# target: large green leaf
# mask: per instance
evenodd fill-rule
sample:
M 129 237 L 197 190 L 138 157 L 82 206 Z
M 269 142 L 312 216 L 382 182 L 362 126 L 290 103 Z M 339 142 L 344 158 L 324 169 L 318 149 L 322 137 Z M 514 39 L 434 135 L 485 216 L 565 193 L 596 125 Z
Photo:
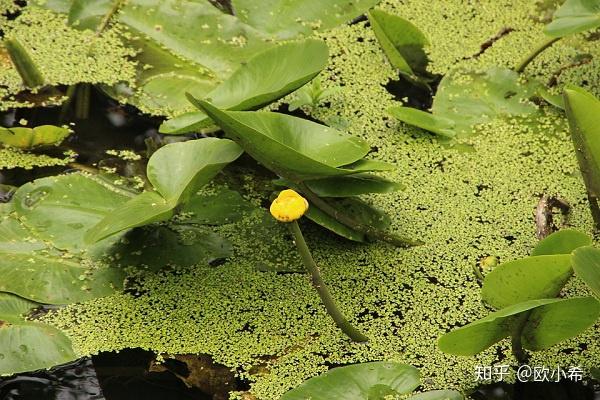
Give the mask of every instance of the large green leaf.
M 13 147 L 24 149 L 30 149 L 35 147 L 60 144 L 71 132 L 68 128 L 49 125 L 43 125 L 33 128 L 18 127 L 12 128 L 6 128 L 0 127 L 0 143 Z
M 108 215 L 116 208 L 128 201 L 133 195 L 123 191 L 118 191 L 102 181 L 77 173 L 53 177 L 43 178 L 24 185 L 18 189 L 13 197 L 12 203 L 19 218 L 34 232 L 36 237 L 52 242 L 53 246 L 62 250 L 77 251 L 82 250 L 88 247 L 84 242 L 83 237 L 84 233 Z
M 321 197 L 346 197 L 372 193 L 388 193 L 404 189 L 404 185 L 384 179 L 372 174 L 357 174 L 353 175 L 327 178 L 317 180 L 307 181 L 305 183 L 311 190 Z
M 534 82 L 521 83 L 518 73 L 508 69 L 498 67 L 494 67 L 487 70 L 478 72 L 457 70 L 447 75 L 442 79 L 433 102 L 431 114 L 420 110 L 393 106 L 388 111 L 391 115 L 407 123 L 441 135 L 450 137 L 454 136 L 463 137 L 472 135 L 474 126 L 485 123 L 497 118 L 506 118 L 518 116 L 530 116 L 538 113 L 538 107 L 527 100 L 536 94 L 538 85 Z
M 18 317 L 28 312 L 40 304 L 9 293 L 0 293 L 0 315 L 6 315 Z
M 554 20 L 545 27 L 545 33 L 550 36 L 555 37 L 562 37 L 567 35 L 581 32 L 600 27 L 600 0 L 568 0 L 554 13 Z
M 173 215 L 176 204 L 167 202 L 164 198 L 155 192 L 148 191 L 142 193 L 131 199 L 120 207 L 115 209 L 95 225 L 85 232 L 84 239 L 85 243 L 92 244 L 122 231 L 170 219 Z
M 223 167 L 238 158 L 244 152 L 237 144 L 227 139 L 205 138 L 202 139 L 168 144 L 154 153 L 149 160 L 147 168 L 147 177 L 157 191 L 162 195 L 166 202 L 175 205 L 184 203 L 203 186 L 209 182 Z
M 305 382 L 298 387 L 282 395 L 281 400 L 330 400 L 334 399 L 357 400 L 383 400 L 386 395 L 394 395 L 410 393 L 420 384 L 420 375 L 417 369 L 408 365 L 392 362 L 372 362 L 334 368 Z
M 600 315 L 600 303 L 593 297 L 583 297 L 579 298 L 571 298 L 560 301 L 541 307 L 534 309 L 528 318 L 528 322 L 522 332 L 522 342 L 524 347 L 530 350 L 542 350 L 550 347 L 562 341 L 575 336 L 592 326 L 597 320 Z
M 407 400 L 464 400 L 464 396 L 459 392 L 452 390 L 434 390 L 436 391 L 431 391 L 418 394 L 414 396 L 412 396 Z
M 237 192 L 229 189 L 220 188 L 214 192 L 202 193 L 194 196 L 181 208 L 182 216 L 185 216 L 185 222 L 206 225 L 220 225 L 239 221 L 243 216 L 257 208 L 247 201 Z
M 390 218 L 384 213 L 374 208 L 358 198 L 352 197 L 344 198 L 332 198 L 325 200 L 342 213 L 350 217 L 359 223 L 371 226 L 383 231 L 391 224 Z M 341 236 L 354 241 L 363 242 L 367 239 L 366 235 L 351 228 L 341 223 L 336 219 L 321 210 L 313 204 L 311 204 L 305 215 L 307 218 Z
M 561 254 L 557 255 L 543 255 L 524 258 L 501 264 L 485 276 L 482 291 L 483 300 L 498 309 L 504 308 L 515 304 L 535 299 L 556 297 L 564 285 L 572 275 L 571 258 L 570 254 Z
M 22 318 L 0 314 L 0 376 L 46 368 L 72 361 L 78 358 L 73 351 L 70 340 L 60 331 L 49 325 L 30 321 L 26 321 Z
M 465 356 L 472 356 L 486 349 L 506 337 L 510 336 L 516 322 L 522 313 L 531 312 L 522 334 L 523 343 L 525 347 L 534 350 L 548 347 L 560 341 L 574 336 L 580 333 L 591 325 L 600 311 L 600 306 L 591 302 L 596 299 L 584 298 L 572 298 L 570 299 L 537 299 L 515 304 L 498 311 L 492 313 L 486 317 L 443 335 L 438 342 L 439 348 L 446 353 Z M 581 315 L 577 314 L 581 310 Z
M 251 0 L 232 0 L 234 9 L 239 18 L 248 24 L 279 39 L 290 39 L 299 35 L 308 36 L 315 31 L 329 29 L 348 21 L 360 15 L 381 0 L 305 0 L 301 1 L 289 0 L 265 0 L 258 2 Z
M 588 246 L 593 242 L 589 236 L 579 231 L 571 229 L 563 229 L 551 234 L 542 240 L 536 245 L 531 254 L 531 256 L 561 254 L 569 254 L 579 247 Z
M 418 28 L 408 21 L 398 16 L 392 15 L 380 10 L 371 10 L 368 15 L 371 26 L 380 44 L 391 64 L 402 73 L 414 79 L 419 75 L 426 73 L 426 67 L 429 60 L 423 48 L 429 44 L 425 36 Z
M 292 92 L 312 79 L 326 66 L 328 59 L 328 50 L 326 44 L 321 40 L 309 39 L 304 41 L 281 44 L 260 53 L 250 59 L 231 75 L 228 79 L 204 96 L 216 106 L 222 109 L 235 110 L 251 110 L 258 109 Z M 174 118 L 162 124 L 159 130 L 163 133 L 182 133 L 191 131 L 204 127 L 211 122 L 204 112 L 199 111 L 184 114 Z M 189 91 L 193 96 L 198 97 L 193 91 Z
M 580 168 L 589 194 L 593 197 L 600 198 L 600 126 L 597 117 L 600 113 L 600 101 L 591 94 L 583 89 L 576 87 L 569 87 L 564 90 L 565 102 L 565 107 L 570 127 L 571 135 L 575 148 Z
M 600 298 L 600 250 L 592 247 L 583 247 L 574 251 L 572 258 L 573 268 L 577 276 L 585 282 L 592 291 L 596 297 Z
M 268 112 L 245 112 L 221 110 L 204 101 L 190 98 L 199 108 L 204 110 L 219 126 L 249 154 L 263 165 L 280 175 L 293 180 L 315 179 L 340 175 L 346 175 L 384 168 L 388 166 L 362 159 L 370 149 L 367 143 L 360 139 L 311 121 L 283 114 Z

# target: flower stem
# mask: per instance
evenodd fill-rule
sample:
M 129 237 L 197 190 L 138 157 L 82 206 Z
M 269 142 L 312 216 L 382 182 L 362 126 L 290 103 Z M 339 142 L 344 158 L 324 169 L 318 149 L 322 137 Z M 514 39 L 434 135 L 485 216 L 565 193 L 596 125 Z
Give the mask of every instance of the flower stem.
M 312 283 L 319 295 L 328 313 L 332 318 L 338 327 L 350 338 L 356 342 L 364 342 L 369 341 L 367 337 L 350 324 L 339 309 L 321 276 L 319 268 L 314 261 L 297 222 L 298 221 L 287 223 L 293 235 L 296 246 L 300 254 L 305 266 L 311 275 Z
M 342 224 L 345 225 L 354 230 L 377 239 L 387 242 L 400 247 L 409 247 L 418 246 L 424 244 L 421 240 L 414 240 L 383 231 L 372 226 L 358 222 L 353 218 L 339 211 L 317 195 L 304 183 L 300 182 L 298 186 L 300 190 L 306 197 L 309 203 L 313 204 L 322 211 L 335 219 Z
M 518 73 L 522 73 L 528 65 L 530 63 L 541 53 L 561 38 L 556 38 L 552 37 L 547 39 L 539 44 L 534 50 L 519 63 L 515 70 Z

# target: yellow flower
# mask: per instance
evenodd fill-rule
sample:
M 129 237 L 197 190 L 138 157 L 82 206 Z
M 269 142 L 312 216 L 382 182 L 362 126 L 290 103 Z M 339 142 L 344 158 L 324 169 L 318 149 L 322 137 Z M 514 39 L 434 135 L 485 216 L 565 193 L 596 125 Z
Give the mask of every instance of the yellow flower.
M 295 191 L 290 189 L 286 189 L 281 192 L 271 205 L 270 211 L 274 218 L 282 222 L 291 222 L 301 218 L 308 209 L 309 206 L 308 201 L 301 196 Z

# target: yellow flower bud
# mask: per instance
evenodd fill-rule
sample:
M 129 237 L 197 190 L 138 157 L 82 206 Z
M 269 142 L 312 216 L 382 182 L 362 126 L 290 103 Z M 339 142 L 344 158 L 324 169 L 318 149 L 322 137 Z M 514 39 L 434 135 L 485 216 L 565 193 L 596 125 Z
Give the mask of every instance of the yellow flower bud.
M 309 206 L 308 201 L 301 196 L 296 191 L 289 189 L 287 189 L 282 191 L 279 195 L 273 202 L 270 207 L 270 211 L 274 218 L 282 222 L 291 222 L 301 218 L 308 209 Z

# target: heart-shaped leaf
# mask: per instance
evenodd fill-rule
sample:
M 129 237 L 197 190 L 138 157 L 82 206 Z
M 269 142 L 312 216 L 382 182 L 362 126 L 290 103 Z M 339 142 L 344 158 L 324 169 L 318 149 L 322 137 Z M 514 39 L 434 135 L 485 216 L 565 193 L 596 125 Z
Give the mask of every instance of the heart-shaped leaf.
M 279 175 L 292 180 L 303 180 L 351 174 L 387 168 L 387 164 L 360 159 L 370 150 L 367 143 L 357 138 L 320 124 L 283 114 L 268 112 L 253 112 L 223 111 L 204 101 L 194 99 L 190 95 L 190 101 L 202 109 L 234 140 L 249 154 L 259 162 Z
M 564 285 L 572 275 L 571 258 L 570 254 L 559 254 L 557 255 L 543 255 L 523 258 L 502 264 L 486 275 L 482 289 L 482 299 L 489 304 L 498 309 L 504 308 L 515 304 L 535 299 L 556 297 Z
M 305 0 L 301 1 L 285 0 L 264 0 L 258 3 L 252 0 L 233 0 L 232 2 L 235 13 L 241 20 L 255 28 L 279 39 L 290 39 L 301 35 L 308 36 L 314 32 L 329 29 L 358 17 L 371 7 L 377 4 L 381 0 Z
M 371 10 L 368 15 L 368 19 L 375 34 L 390 63 L 402 73 L 416 80 L 418 75 L 425 74 L 428 61 L 424 48 L 429 44 L 427 38 L 418 28 L 408 21 L 398 16 L 392 15 L 380 10 Z
M 563 229 L 551 234 L 539 242 L 535 247 L 531 253 L 531 256 L 561 254 L 569 254 L 579 247 L 588 246 L 593 242 L 589 236 L 579 231 L 571 229 Z
M 34 128 L 17 127 L 11 128 L 4 128 L 0 127 L 0 143 L 13 147 L 24 149 L 29 149 L 41 146 L 56 145 L 60 144 L 66 137 L 70 135 L 71 131 L 67 128 L 50 125 L 42 125 Z
M 444 77 L 439 86 L 433 102 L 431 115 L 421 110 L 398 107 L 391 107 L 388 111 L 391 115 L 407 123 L 446 137 L 465 137 L 472 134 L 474 126 L 491 121 L 496 118 L 507 118 L 517 116 L 531 116 L 538 113 L 538 107 L 527 100 L 537 93 L 538 84 L 532 81 L 521 82 L 519 74 L 509 69 L 496 67 L 483 71 L 468 71 L 456 70 Z
M 583 247 L 573 251 L 573 268 L 577 276 L 585 282 L 592 291 L 596 297 L 600 298 L 600 250 L 592 247 Z
M 522 313 L 532 311 L 522 332 L 523 343 L 526 348 L 537 350 L 548 347 L 582 332 L 594 323 L 600 312 L 600 305 L 595 299 L 589 297 L 585 298 L 555 299 L 538 299 L 512 305 L 501 310 L 492 313 L 484 318 L 457 329 L 442 336 L 438 342 L 439 348 L 446 353 L 464 356 L 472 356 L 486 349 L 501 340 L 511 335 L 515 322 Z
M 385 395 L 394 395 L 410 393 L 420 384 L 420 375 L 417 369 L 408 365 L 392 362 L 372 362 L 334 368 L 305 382 L 298 387 L 282 395 L 281 400 L 329 400 L 334 399 L 357 400 L 378 400 L 383 399 Z
M 323 41 L 311 39 L 298 42 L 294 42 L 278 45 L 254 56 L 233 73 L 228 79 L 204 96 L 213 104 L 221 109 L 234 110 L 253 110 L 258 109 L 294 91 L 312 79 L 326 66 L 328 59 L 328 50 L 326 45 Z M 183 114 L 167 121 L 161 125 L 160 132 L 173 134 L 189 132 L 209 125 L 211 121 L 204 112 L 198 111 Z
M 600 1 L 596 0 L 568 0 L 554 13 L 554 20 L 544 28 L 545 33 L 552 37 L 560 37 L 589 30 L 600 27 Z
M 575 148 L 581 172 L 583 177 L 589 194 L 593 197 L 600 197 L 600 124 L 598 124 L 597 115 L 600 115 L 600 101 L 590 93 L 581 88 L 575 87 L 567 87 L 564 92 L 566 113 L 569 121 L 571 135 Z
M 239 146 L 230 140 L 213 138 L 204 138 L 202 139 L 168 144 L 154 153 L 148 162 L 147 171 L 148 179 L 167 202 L 175 205 L 184 203 L 203 186 L 211 180 L 224 166 L 238 158 L 243 152 Z

